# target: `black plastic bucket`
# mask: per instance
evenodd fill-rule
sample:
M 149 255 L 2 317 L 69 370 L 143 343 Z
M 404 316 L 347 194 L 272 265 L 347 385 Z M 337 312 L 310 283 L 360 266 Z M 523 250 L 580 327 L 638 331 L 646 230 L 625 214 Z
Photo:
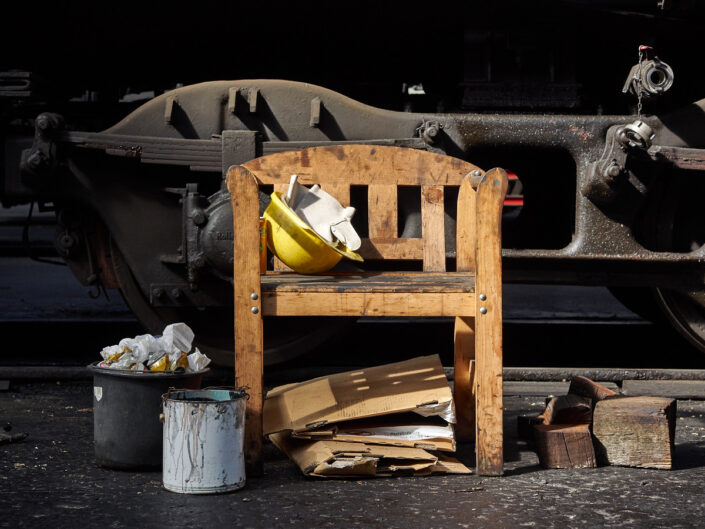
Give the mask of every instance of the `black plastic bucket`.
M 160 468 L 162 464 L 163 425 L 160 419 L 162 394 L 167 393 L 169 388 L 186 389 L 200 389 L 202 376 L 209 368 L 194 373 L 140 372 L 97 367 L 97 362 L 87 366 L 93 372 L 93 384 L 94 438 L 95 458 L 98 465 L 110 468 L 123 469 Z

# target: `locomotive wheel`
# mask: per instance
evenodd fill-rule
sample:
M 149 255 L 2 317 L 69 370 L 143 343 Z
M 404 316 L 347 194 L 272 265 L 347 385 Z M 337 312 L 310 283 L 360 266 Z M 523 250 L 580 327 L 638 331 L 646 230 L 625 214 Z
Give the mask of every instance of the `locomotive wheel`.
M 701 197 L 705 196 L 705 186 L 701 175 L 697 175 L 669 172 L 662 177 L 655 187 L 656 204 L 647 210 L 647 219 L 643 226 L 647 239 L 658 251 L 691 252 L 705 245 L 705 213 L 700 202 Z M 700 351 L 705 353 L 705 290 L 690 291 L 658 288 L 653 291 L 656 302 L 666 320 L 689 342 Z
M 176 322 L 186 322 L 195 332 L 195 345 L 217 365 L 230 366 L 234 364 L 234 343 L 233 326 L 234 316 L 232 307 L 220 307 L 201 309 L 194 307 L 153 307 L 145 297 L 117 246 L 111 238 L 110 243 L 113 266 L 123 298 L 143 326 L 152 334 L 160 334 L 166 325 Z M 297 317 L 299 318 L 265 318 L 264 365 L 272 365 L 281 363 L 301 355 L 305 354 L 343 330 L 351 321 L 336 317 L 332 323 L 329 318 Z

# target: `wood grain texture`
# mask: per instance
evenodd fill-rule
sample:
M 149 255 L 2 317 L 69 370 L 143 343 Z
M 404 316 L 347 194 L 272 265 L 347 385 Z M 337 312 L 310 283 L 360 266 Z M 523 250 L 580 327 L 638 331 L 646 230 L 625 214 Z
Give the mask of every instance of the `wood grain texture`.
M 261 279 L 262 289 L 264 293 L 300 292 L 311 293 L 315 292 L 354 293 L 394 292 L 403 293 L 474 293 L 475 277 L 471 272 L 452 274 L 413 272 L 399 272 L 395 273 L 381 272 L 367 272 L 365 273 L 331 273 L 324 275 L 307 275 L 292 273 L 272 273 Z
M 676 400 L 666 398 L 641 396 L 639 397 L 619 397 L 602 400 L 596 404 L 593 419 L 593 432 L 598 460 L 603 463 L 615 465 L 650 468 L 671 469 L 673 464 L 676 410 Z
M 368 223 L 369 237 L 373 239 L 377 238 L 386 239 L 395 239 L 399 233 L 397 231 L 398 227 L 397 214 L 398 210 L 397 195 L 397 186 L 393 184 L 380 185 L 376 184 L 368 186 Z
M 273 257 L 273 270 L 278 271 L 291 271 L 292 269 L 278 258 L 275 254 Z M 285 196 L 288 191 L 290 175 L 296 173 L 290 173 L 286 179 L 286 183 L 278 183 L 274 184 L 274 191 L 281 193 Z
M 372 239 L 363 238 L 361 248 L 357 251 L 364 259 L 369 260 L 389 259 L 390 260 L 419 260 L 423 259 L 423 239 L 419 238 Z
M 456 427 L 456 441 L 461 442 L 474 442 L 475 434 L 475 341 L 474 318 L 464 317 L 456 317 L 454 329 L 454 400 L 457 420 Z
M 502 358 L 502 299 L 501 266 L 501 215 L 504 197 L 507 189 L 507 173 L 498 168 L 487 172 L 477 190 L 477 233 L 476 322 L 476 452 L 478 473 L 484 475 L 503 475 Z
M 267 316 L 310 316 L 314 315 L 343 316 L 473 316 L 475 309 L 474 299 L 464 293 L 405 293 L 375 292 L 371 293 L 303 292 L 264 292 L 262 298 L 263 313 Z
M 465 177 L 459 189 L 457 208 L 456 237 L 456 268 L 458 272 L 476 270 L 476 192 L 471 185 L 469 177 Z
M 540 463 L 544 468 L 593 468 L 597 466 L 590 430 L 588 424 L 570 425 L 545 425 L 534 425 L 535 443 Z
M 296 151 L 289 151 L 267 155 L 248 162 L 242 165 L 253 172 L 262 184 L 288 183 L 291 174 L 299 174 L 299 183 L 305 185 L 320 184 L 325 189 L 324 184 L 368 185 L 373 184 L 434 185 L 460 185 L 467 174 L 479 168 L 458 158 L 430 152 L 389 146 L 355 145 L 339 145 L 337 146 L 313 147 Z
M 607 397 L 616 396 L 616 392 L 583 376 L 574 376 L 571 381 L 568 393 L 588 398 L 592 400 L 593 405 Z
M 543 423 L 547 425 L 554 424 L 587 424 L 591 423 L 592 417 L 592 400 L 586 397 L 572 394 L 551 397 L 543 413 Z
M 240 167 L 229 169 L 227 176 L 233 211 L 234 229 L 234 307 L 235 357 L 235 378 L 237 387 L 248 387 L 249 398 L 246 407 L 246 420 L 244 448 L 247 471 L 250 475 L 262 474 L 262 418 L 263 396 L 262 382 L 263 370 L 263 331 L 260 300 L 259 245 L 260 238 L 259 225 L 259 203 L 257 182 L 248 171 Z M 257 310 L 256 314 L 251 311 L 254 306 Z
M 456 317 L 454 331 L 454 395 L 457 415 L 456 436 L 459 442 L 475 441 L 475 402 L 476 398 L 475 389 L 475 373 L 476 369 L 475 360 L 475 320 L 470 318 Z M 476 234 L 476 192 L 471 186 L 467 176 L 460 186 L 457 205 L 456 240 L 456 268 L 458 273 L 475 271 Z
M 433 272 L 445 271 L 445 261 L 446 257 L 445 244 L 444 188 L 440 186 L 422 186 L 421 193 L 421 204 L 423 251 L 423 271 Z
M 322 185 L 322 189 L 331 195 L 335 198 L 345 207 L 350 206 L 350 185 L 345 183 L 327 183 L 324 188 Z

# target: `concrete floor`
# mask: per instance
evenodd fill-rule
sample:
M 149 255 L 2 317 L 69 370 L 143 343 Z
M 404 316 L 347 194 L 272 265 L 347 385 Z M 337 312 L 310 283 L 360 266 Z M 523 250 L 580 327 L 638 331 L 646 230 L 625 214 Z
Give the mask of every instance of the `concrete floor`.
M 265 476 L 249 479 L 244 489 L 227 495 L 197 496 L 169 493 L 162 488 L 161 472 L 128 472 L 100 469 L 93 464 L 91 387 L 90 383 L 12 384 L 9 391 L 0 392 L 0 423 L 12 422 L 13 432 L 29 433 L 25 442 L 0 446 L 0 527 L 90 527 L 115 528 L 240 527 L 244 528 L 313 527 L 422 528 L 585 527 L 702 527 L 705 513 L 705 401 L 680 401 L 678 405 L 676 469 L 671 471 L 607 467 L 585 470 L 545 470 L 538 466 L 536 457 L 516 436 L 516 415 L 540 411 L 545 395 L 527 395 L 526 389 L 505 398 L 505 443 L 506 477 L 490 478 L 475 475 L 361 480 L 319 480 L 303 477 L 298 469 L 271 445 L 266 446 Z M 472 446 L 463 446 L 458 454 L 462 461 L 473 464 Z

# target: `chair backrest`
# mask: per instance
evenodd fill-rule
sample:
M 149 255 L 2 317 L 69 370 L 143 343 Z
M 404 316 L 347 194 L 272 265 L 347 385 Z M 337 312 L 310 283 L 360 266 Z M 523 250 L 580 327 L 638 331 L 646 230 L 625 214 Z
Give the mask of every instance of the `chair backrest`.
M 456 243 L 457 268 L 464 271 L 475 270 L 477 188 L 485 173 L 474 165 L 449 156 L 412 149 L 389 146 L 354 145 L 325 146 L 273 154 L 252 160 L 240 166 L 253 175 L 259 185 L 273 185 L 275 191 L 286 192 L 291 174 L 299 175 L 299 183 L 306 185 L 318 184 L 346 206 L 350 204 L 350 186 L 367 186 L 368 237 L 364 238 L 360 253 L 365 259 L 422 260 L 424 271 L 446 271 L 445 220 L 445 198 L 448 188 L 458 188 Z M 398 200 L 400 186 L 416 186 L 420 188 L 422 230 L 420 238 L 399 237 Z

